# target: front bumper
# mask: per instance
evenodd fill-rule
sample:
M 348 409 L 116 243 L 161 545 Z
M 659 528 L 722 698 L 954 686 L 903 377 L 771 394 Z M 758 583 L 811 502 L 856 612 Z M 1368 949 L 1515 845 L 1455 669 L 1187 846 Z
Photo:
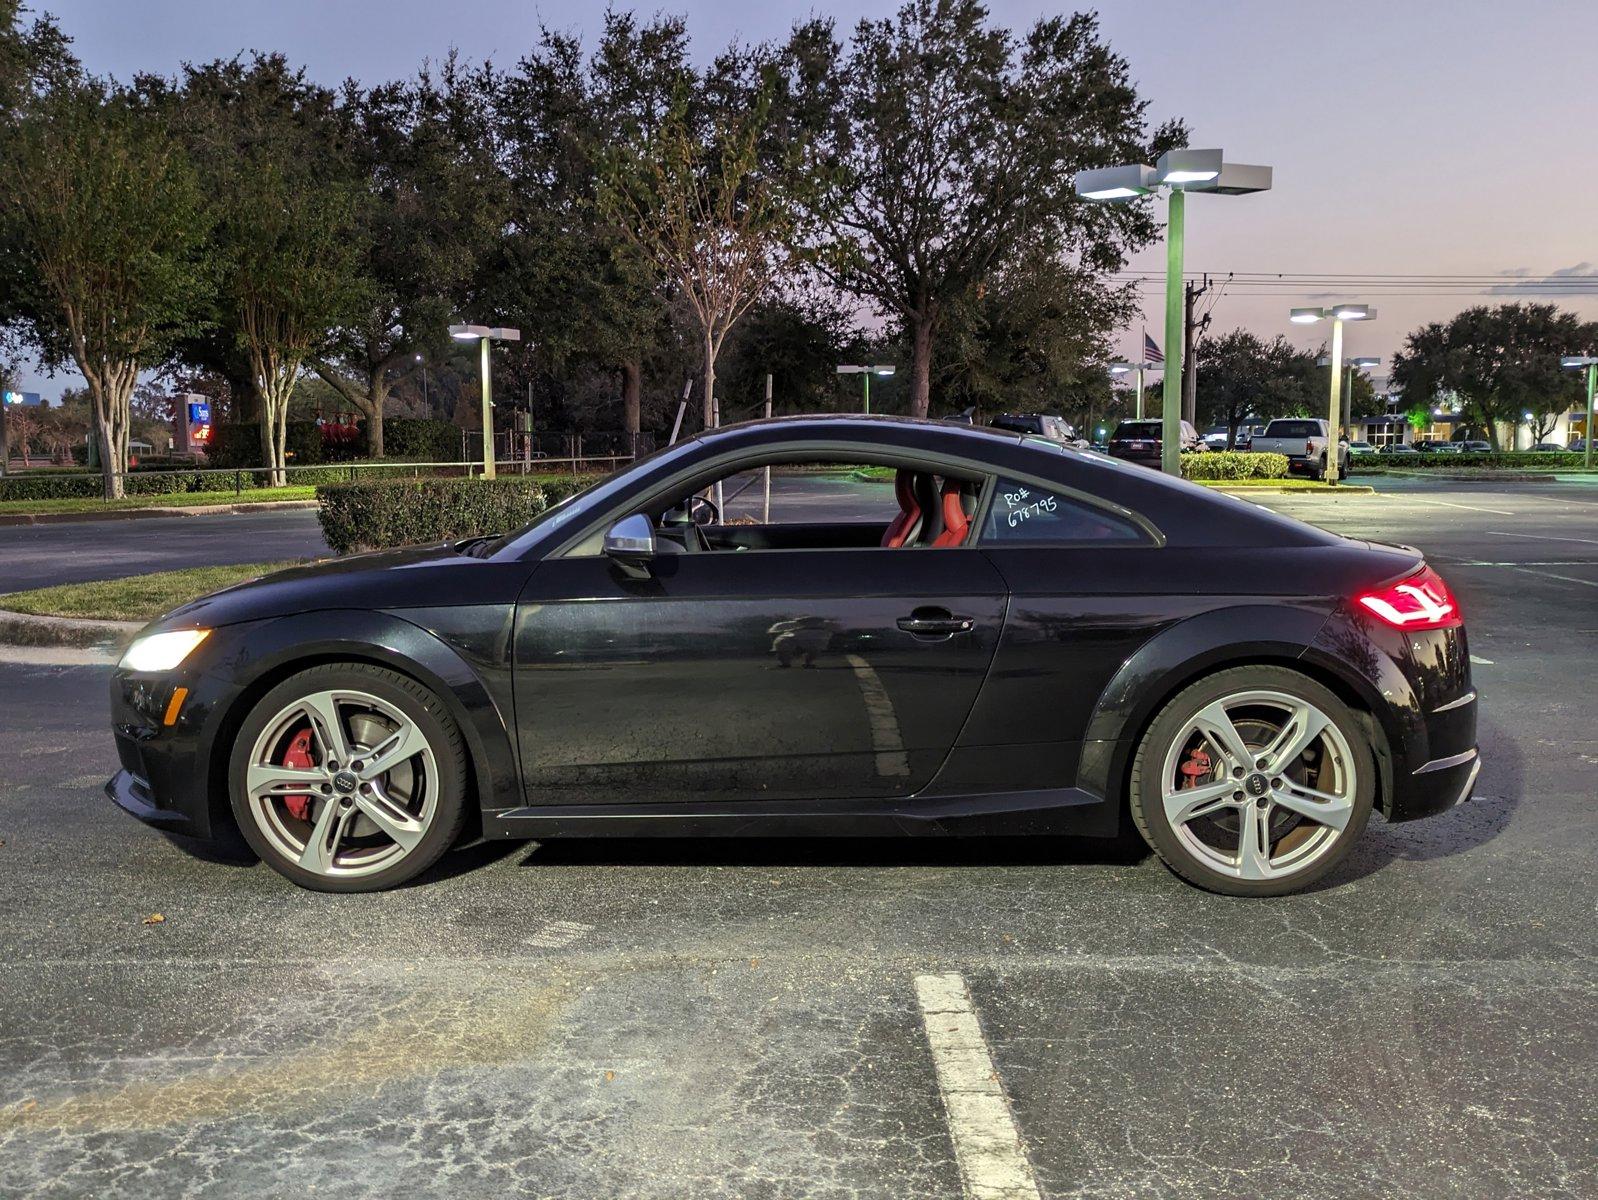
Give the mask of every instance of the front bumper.
M 110 702 L 114 741 L 122 769 L 105 784 L 105 793 L 118 806 L 147 824 L 175 833 L 204 838 L 214 836 L 216 811 L 212 801 L 212 764 L 208 753 L 231 691 L 227 684 L 213 676 L 196 673 L 139 674 L 118 669 L 110 681 Z M 179 686 L 187 689 L 170 725 L 164 722 L 175 691 Z

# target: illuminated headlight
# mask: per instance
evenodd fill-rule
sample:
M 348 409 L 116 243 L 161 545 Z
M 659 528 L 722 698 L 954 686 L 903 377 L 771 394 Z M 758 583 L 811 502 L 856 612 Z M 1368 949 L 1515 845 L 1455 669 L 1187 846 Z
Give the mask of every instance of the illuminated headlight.
M 121 669 L 142 672 L 159 672 L 174 670 L 211 632 L 206 629 L 189 629 L 157 633 L 138 638 L 128 648 L 119 663 Z

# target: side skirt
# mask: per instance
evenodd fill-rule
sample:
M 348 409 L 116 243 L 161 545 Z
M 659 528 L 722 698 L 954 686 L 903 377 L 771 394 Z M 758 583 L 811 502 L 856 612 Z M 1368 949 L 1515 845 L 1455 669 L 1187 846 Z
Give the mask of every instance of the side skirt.
M 1084 789 L 1067 788 L 977 795 L 843 801 L 741 801 L 707 805 L 696 802 L 630 803 L 583 805 L 530 806 L 484 813 L 484 838 L 541 839 L 557 837 L 847 837 L 1060 835 L 1113 838 L 1120 830 L 1119 806 Z

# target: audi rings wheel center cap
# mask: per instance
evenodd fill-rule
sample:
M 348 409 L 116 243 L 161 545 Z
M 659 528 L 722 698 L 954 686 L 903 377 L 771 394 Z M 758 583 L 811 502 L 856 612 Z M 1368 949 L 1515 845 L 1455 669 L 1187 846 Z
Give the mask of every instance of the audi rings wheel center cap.
M 356 775 L 348 771 L 340 771 L 334 774 L 332 781 L 335 790 L 341 794 L 352 794 L 357 789 L 359 781 Z
M 1251 797 L 1256 798 L 1264 796 L 1269 788 L 1268 778 L 1262 773 L 1256 772 L 1248 776 L 1245 783 L 1246 790 Z

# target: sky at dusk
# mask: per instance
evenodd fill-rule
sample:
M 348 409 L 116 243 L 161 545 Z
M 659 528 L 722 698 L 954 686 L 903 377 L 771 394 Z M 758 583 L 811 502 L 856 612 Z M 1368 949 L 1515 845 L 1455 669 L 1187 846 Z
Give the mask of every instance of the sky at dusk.
M 1504 276 L 1503 282 L 1352 288 L 1231 285 L 1215 298 L 1213 333 L 1241 325 L 1312 347 L 1321 336 L 1288 324 L 1287 309 L 1294 304 L 1368 300 L 1379 308 L 1378 320 L 1349 328 L 1347 353 L 1388 357 L 1411 328 L 1470 306 L 1534 293 L 1544 277 L 1591 277 L 1590 291 L 1558 300 L 1589 319 L 1598 318 L 1598 158 L 1591 144 L 1598 99 L 1598 0 L 1349 0 L 1329 5 L 1293 0 L 1108 0 L 1099 6 L 1104 35 L 1128 61 L 1154 122 L 1178 116 L 1189 124 L 1194 146 L 1221 146 L 1232 160 L 1273 165 L 1275 190 L 1248 197 L 1195 196 L 1188 201 L 1188 267 L 1224 277 L 1228 271 L 1358 275 Z M 201 61 L 253 48 L 282 51 L 323 82 L 401 77 L 454 46 L 467 58 L 512 62 L 534 41 L 539 24 L 593 35 L 604 6 L 579 0 L 480 0 L 468 5 L 402 0 L 30 0 L 34 7 L 57 14 L 88 69 L 125 78 L 140 69 L 171 73 L 185 60 Z M 816 13 L 834 15 L 842 31 L 860 17 L 890 15 L 892 0 L 784 5 L 739 0 L 636 5 L 686 13 L 699 57 L 707 58 L 731 39 L 781 38 L 795 20 Z M 991 0 L 995 20 L 1018 28 L 1071 6 Z M 1162 286 L 1144 290 L 1148 328 L 1160 338 Z M 1156 247 L 1137 256 L 1135 270 L 1162 271 L 1163 255 Z M 70 379 L 26 381 L 53 396 Z M 1132 356 L 1139 334 L 1125 333 L 1117 349 Z

